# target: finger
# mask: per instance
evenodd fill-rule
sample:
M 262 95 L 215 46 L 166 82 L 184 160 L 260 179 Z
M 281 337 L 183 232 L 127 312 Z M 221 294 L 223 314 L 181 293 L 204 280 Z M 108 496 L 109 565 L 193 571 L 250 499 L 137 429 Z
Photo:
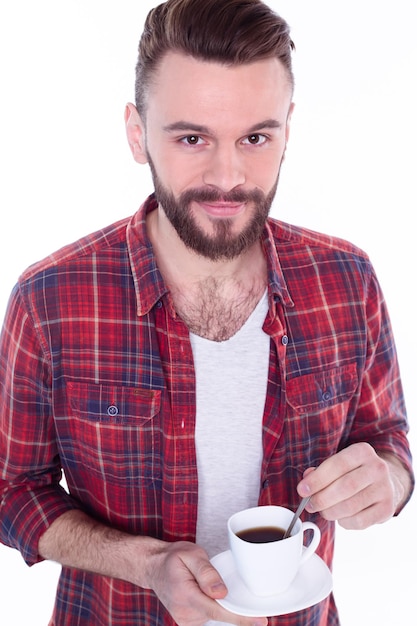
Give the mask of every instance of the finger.
M 353 529 L 363 529 L 373 524 L 385 521 L 395 513 L 395 501 L 393 488 L 386 468 L 383 463 L 376 462 L 371 465 L 362 467 L 349 473 L 324 491 L 315 496 L 314 506 L 318 506 L 321 514 L 326 520 L 338 520 L 343 527 Z
M 325 489 L 342 477 L 368 462 L 370 457 L 374 458 L 377 457 L 374 449 L 368 443 L 358 443 L 350 446 L 322 462 L 314 471 L 306 471 L 297 488 L 301 497 L 312 496 Z
M 339 517 L 349 514 L 353 515 L 364 508 L 373 504 L 373 501 L 369 501 L 368 497 L 371 493 L 368 488 L 372 486 L 374 480 L 371 471 L 363 466 L 353 469 L 337 478 L 332 482 L 322 489 L 313 494 L 307 507 L 310 512 L 321 512 L 326 519 L 339 519 Z
M 310 467 L 305 470 L 303 474 L 303 478 L 307 476 L 312 472 L 315 471 L 316 468 L 314 467 Z

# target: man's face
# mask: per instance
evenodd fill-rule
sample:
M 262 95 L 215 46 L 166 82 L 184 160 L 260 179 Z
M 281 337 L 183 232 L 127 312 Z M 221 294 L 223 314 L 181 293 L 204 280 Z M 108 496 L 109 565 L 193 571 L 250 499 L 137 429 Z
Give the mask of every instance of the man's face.
M 154 180 L 156 195 L 161 208 L 185 245 L 202 255 L 213 260 L 234 258 L 259 239 L 275 193 L 288 135 L 292 91 L 285 70 L 278 60 L 270 59 L 233 67 L 211 62 L 204 62 L 182 54 L 169 52 L 162 60 L 148 94 L 146 123 L 141 125 L 142 155 L 136 160 L 149 162 Z

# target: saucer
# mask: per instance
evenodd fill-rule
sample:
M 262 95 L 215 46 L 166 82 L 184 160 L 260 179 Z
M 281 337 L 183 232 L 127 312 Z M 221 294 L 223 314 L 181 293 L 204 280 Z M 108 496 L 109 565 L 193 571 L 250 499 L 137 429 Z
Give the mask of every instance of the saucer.
M 233 613 L 244 616 L 261 617 L 275 616 L 295 612 L 309 607 L 319 602 L 328 596 L 332 589 L 333 584 L 331 572 L 325 563 L 317 554 L 313 554 L 300 568 L 291 586 L 285 591 L 275 595 L 263 597 L 252 594 L 245 585 L 236 570 L 231 550 L 228 550 L 217 555 L 211 559 L 211 563 L 221 575 L 228 589 L 227 597 L 216 601 L 222 606 Z

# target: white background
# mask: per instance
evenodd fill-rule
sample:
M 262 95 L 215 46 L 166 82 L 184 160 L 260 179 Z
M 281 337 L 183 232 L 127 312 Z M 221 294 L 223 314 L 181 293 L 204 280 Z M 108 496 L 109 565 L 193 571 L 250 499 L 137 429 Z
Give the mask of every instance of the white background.
M 351 240 L 370 253 L 388 301 L 398 348 L 411 425 L 411 443 L 416 449 L 416 281 L 415 238 L 417 125 L 416 64 L 417 50 L 412 0 L 353 0 L 343 3 L 336 0 L 275 0 L 269 4 L 289 21 L 297 49 L 294 60 L 297 83 L 291 140 L 273 212 L 273 216 Z M 0 7 L 0 212 L 0 313 L 2 317 L 11 288 L 23 269 L 66 243 L 134 212 L 151 189 L 148 170 L 133 163 L 124 137 L 123 112 L 125 101 L 132 100 L 137 43 L 146 13 L 157 3 L 143 0 L 2 0 Z M 415 497 L 399 518 L 362 532 L 337 531 L 334 585 L 343 626 L 385 626 L 414 624 L 417 615 L 415 577 L 417 550 L 415 528 L 417 510 Z M 59 567 L 47 562 L 28 569 L 17 552 L 0 545 L 0 623 L 4 626 L 46 626 L 50 615 Z

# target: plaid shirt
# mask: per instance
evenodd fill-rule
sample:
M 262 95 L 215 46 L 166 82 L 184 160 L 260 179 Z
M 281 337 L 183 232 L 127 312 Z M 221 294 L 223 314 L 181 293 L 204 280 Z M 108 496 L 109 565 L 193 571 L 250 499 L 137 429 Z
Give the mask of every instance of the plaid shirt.
M 80 508 L 105 523 L 130 533 L 149 535 L 169 541 L 195 539 L 198 487 L 194 438 L 195 416 L 195 379 L 188 329 L 175 312 L 146 234 L 145 213 L 157 206 L 152 195 L 136 215 L 79 241 L 26 270 L 11 297 L 1 337 L 0 366 L 0 541 L 20 550 L 28 565 L 41 560 L 37 550 L 39 537 L 57 517 L 72 508 Z M 314 466 L 354 442 L 367 441 L 379 451 L 394 453 L 411 472 L 404 402 L 392 334 L 381 291 L 367 256 L 349 243 L 269 219 L 264 231 L 263 245 L 268 264 L 269 310 L 263 328 L 270 336 L 270 363 L 263 426 L 263 455 L 259 504 L 275 503 L 294 509 L 298 503 L 295 489 L 306 467 Z M 173 626 L 173 621 L 153 593 L 125 582 L 77 570 L 62 568 L 52 623 L 58 626 Z M 270 619 L 270 626 L 335 626 L 339 622 L 332 596 L 305 611 Z M 318 552 L 331 567 L 335 526 L 316 515 L 305 515 L 320 525 L 323 536 Z M 63 467 L 69 494 L 59 485 Z

